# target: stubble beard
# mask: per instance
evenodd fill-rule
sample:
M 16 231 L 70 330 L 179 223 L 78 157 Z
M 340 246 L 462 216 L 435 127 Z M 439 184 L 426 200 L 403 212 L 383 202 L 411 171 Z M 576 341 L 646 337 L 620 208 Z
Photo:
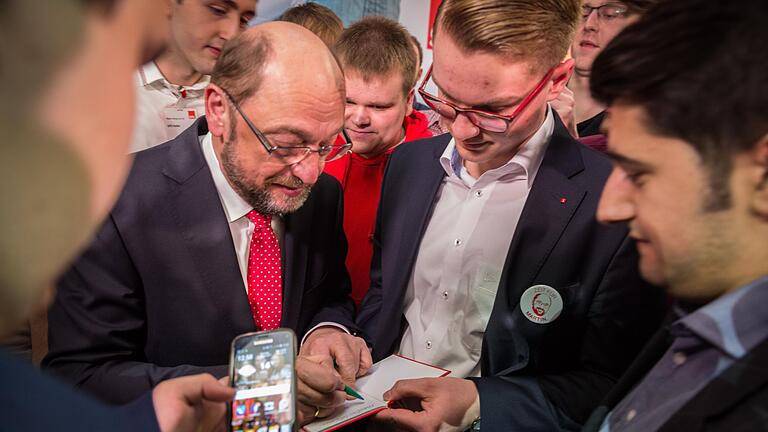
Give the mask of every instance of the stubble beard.
M 221 154 L 222 166 L 224 173 L 237 193 L 258 212 L 265 215 L 282 215 L 295 212 L 307 201 L 311 191 L 311 185 L 307 185 L 300 179 L 291 175 L 271 177 L 265 180 L 264 185 L 256 185 L 249 182 L 247 173 L 238 162 L 237 154 L 235 150 L 236 142 L 231 139 L 224 143 L 223 149 Z M 302 192 L 295 197 L 287 196 L 280 202 L 271 195 L 269 186 L 274 184 L 295 188 L 302 187 Z M 235 134 L 229 134 L 231 138 Z

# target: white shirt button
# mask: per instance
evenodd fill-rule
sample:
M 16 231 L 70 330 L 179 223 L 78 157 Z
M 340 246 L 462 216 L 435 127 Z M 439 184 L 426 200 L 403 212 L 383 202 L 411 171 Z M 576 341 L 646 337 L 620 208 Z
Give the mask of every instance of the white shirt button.
M 482 197 L 483 193 L 483 191 L 482 190 L 479 190 L 475 191 L 475 197 L 479 198 Z
M 454 240 L 454 244 L 456 247 L 461 246 L 462 242 L 463 243 L 461 239 L 458 238 Z
M 444 300 L 447 300 L 449 295 L 447 291 L 443 291 L 442 296 Z
M 427 340 L 425 345 L 427 350 L 432 348 L 432 342 L 431 340 Z

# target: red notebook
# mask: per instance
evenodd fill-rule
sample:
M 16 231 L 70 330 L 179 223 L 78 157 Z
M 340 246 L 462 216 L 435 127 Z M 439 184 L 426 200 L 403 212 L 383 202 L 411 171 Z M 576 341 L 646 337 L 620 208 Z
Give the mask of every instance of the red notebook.
M 387 408 L 387 403 L 383 398 L 383 393 L 390 389 L 398 380 L 431 377 L 440 377 L 448 375 L 450 371 L 397 355 L 393 355 L 374 364 L 367 375 L 357 379 L 356 384 L 357 390 L 366 400 L 354 400 L 346 401 L 345 406 L 330 417 L 317 420 L 305 426 L 304 430 L 311 432 L 333 431 L 376 413 Z

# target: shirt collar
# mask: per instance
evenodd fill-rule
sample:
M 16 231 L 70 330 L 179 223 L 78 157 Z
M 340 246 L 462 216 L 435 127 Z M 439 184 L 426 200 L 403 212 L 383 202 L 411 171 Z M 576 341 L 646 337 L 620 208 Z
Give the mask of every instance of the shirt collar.
M 680 319 L 674 323 L 673 327 L 684 327 L 724 352 L 735 358 L 740 358 L 768 337 L 768 309 L 764 307 L 768 302 L 768 275 L 723 296 L 722 296 Z
M 544 122 L 531 137 L 505 165 L 484 173 L 481 177 L 488 175 L 498 178 L 502 176 L 522 169 L 530 189 L 532 185 L 548 144 L 554 131 L 554 118 L 550 108 L 548 107 Z M 466 184 L 472 185 L 476 180 L 471 178 L 463 166 L 463 161 L 456 149 L 455 140 L 452 138 L 440 158 L 440 163 L 448 176 L 458 178 Z
M 212 135 L 210 132 L 200 138 L 200 142 L 206 162 L 210 170 L 218 194 L 222 204 L 229 223 L 231 223 L 245 216 L 253 207 L 248 204 L 232 187 L 226 178 L 222 170 L 213 148 Z
M 140 81 L 142 86 L 148 86 L 159 82 L 160 83 L 167 87 L 180 87 L 168 82 L 154 61 L 150 61 L 139 68 L 139 75 Z M 210 82 L 210 75 L 203 75 L 200 80 L 193 85 L 184 87 L 186 90 L 195 91 L 202 90 L 206 88 Z

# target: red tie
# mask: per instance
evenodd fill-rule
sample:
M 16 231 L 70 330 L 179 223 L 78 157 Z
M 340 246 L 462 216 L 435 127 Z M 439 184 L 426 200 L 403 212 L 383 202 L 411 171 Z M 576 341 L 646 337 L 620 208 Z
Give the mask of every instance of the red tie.
M 257 330 L 271 330 L 279 327 L 281 319 L 282 295 L 281 257 L 277 239 L 271 227 L 271 217 L 252 210 L 246 216 L 255 226 L 252 236 L 248 264 L 248 297 Z

